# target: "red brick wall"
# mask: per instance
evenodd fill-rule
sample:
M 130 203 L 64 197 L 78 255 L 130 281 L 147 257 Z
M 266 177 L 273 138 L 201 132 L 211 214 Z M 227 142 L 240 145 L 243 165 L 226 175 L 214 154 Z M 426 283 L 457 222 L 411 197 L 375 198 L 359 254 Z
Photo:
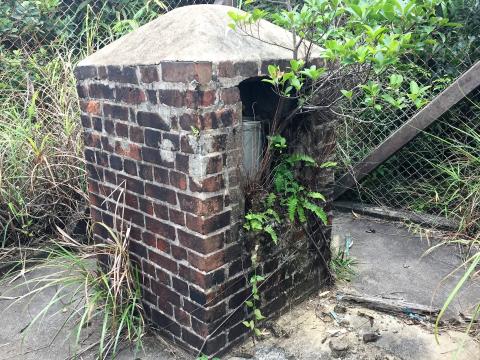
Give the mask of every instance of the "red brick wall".
M 85 142 L 85 154 L 92 219 L 113 226 L 117 211 L 130 225 L 130 251 L 134 260 L 141 269 L 144 305 L 147 316 L 163 335 L 187 349 L 212 354 L 221 352 L 244 336 L 248 330 L 240 323 L 246 316 L 242 302 L 250 292 L 245 275 L 249 272 L 249 244 L 240 233 L 244 210 L 241 188 L 241 104 L 237 84 L 246 78 L 258 75 L 262 65 L 255 62 L 211 64 L 213 63 L 163 63 L 153 66 L 84 66 L 76 69 Z M 303 296 L 318 287 L 320 272 L 310 270 L 318 265 L 315 256 L 293 272 L 273 271 L 278 262 L 274 257 L 265 263 L 265 272 L 275 272 L 266 288 L 265 302 L 268 312 L 274 313 L 286 306 L 288 298 L 297 299 L 294 290 Z M 95 227 L 95 238 L 100 241 L 108 236 L 104 229 Z M 121 210 L 116 202 L 118 192 L 113 192 L 118 186 L 126 189 L 121 199 Z M 308 257 L 308 241 L 303 252 Z M 191 128 L 199 130 L 198 136 Z

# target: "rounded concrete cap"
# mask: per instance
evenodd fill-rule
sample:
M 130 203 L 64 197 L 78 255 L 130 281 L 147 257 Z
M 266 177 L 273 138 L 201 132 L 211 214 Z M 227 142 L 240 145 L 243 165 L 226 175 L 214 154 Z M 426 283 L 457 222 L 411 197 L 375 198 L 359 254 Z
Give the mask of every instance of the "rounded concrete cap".
M 99 65 L 152 65 L 167 61 L 183 61 L 219 63 L 226 61 L 238 62 L 242 61 L 287 60 L 292 58 L 293 39 L 291 33 L 276 25 L 264 20 L 252 25 L 249 31 L 254 37 L 248 35 L 240 29 L 234 30 L 227 25 L 232 22 L 227 12 L 233 11 L 242 12 L 229 6 L 217 5 L 193 5 L 178 8 L 171 11 L 113 42 L 80 62 L 78 66 Z M 318 55 L 320 48 L 313 46 L 313 54 Z M 306 50 L 306 43 L 299 51 L 300 55 Z

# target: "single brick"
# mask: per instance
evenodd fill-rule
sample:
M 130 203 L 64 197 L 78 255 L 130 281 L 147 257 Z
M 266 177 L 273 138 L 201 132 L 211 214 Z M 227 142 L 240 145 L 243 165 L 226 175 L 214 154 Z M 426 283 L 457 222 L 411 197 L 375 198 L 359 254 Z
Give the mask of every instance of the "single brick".
M 236 87 L 232 87 L 234 88 L 230 88 L 222 89 L 221 92 L 220 98 L 223 103 L 227 105 L 230 104 L 235 104 L 240 101 L 240 92 L 238 88 Z
M 138 172 L 137 171 L 137 162 L 129 159 L 125 159 L 124 162 L 124 171 L 129 174 L 135 176 L 137 176 Z
M 223 201 L 223 196 L 221 195 L 214 196 L 206 199 L 200 199 L 186 194 L 178 193 L 178 197 L 181 210 L 200 216 L 205 215 L 212 215 L 221 212 L 223 209 L 224 202 Z
M 91 98 L 102 99 L 114 100 L 114 90 L 107 85 L 94 83 L 89 85 L 89 95 Z
M 205 235 L 216 231 L 220 229 L 230 225 L 231 219 L 231 211 L 227 211 L 220 214 L 215 215 L 207 218 L 202 216 L 198 217 L 190 214 L 186 214 L 186 224 L 187 228 L 198 233 Z
M 169 217 L 170 221 L 176 224 L 183 226 L 185 225 L 185 213 L 182 212 L 171 208 L 168 209 L 169 215 Z
M 200 84 L 204 85 L 211 81 L 212 77 L 212 64 L 210 63 L 175 62 L 170 63 L 166 62 L 162 64 L 162 77 L 164 81 L 171 82 L 182 82 L 187 83 L 195 80 Z
M 116 101 L 120 102 L 124 102 L 124 103 L 137 105 L 142 103 L 146 101 L 146 96 L 143 90 L 136 88 L 124 87 L 120 87 L 116 89 Z
M 153 148 L 158 148 L 161 142 L 161 132 L 153 129 L 146 128 L 144 132 L 145 145 L 146 145 Z
M 181 190 L 186 190 L 187 188 L 187 178 L 185 174 L 174 171 L 170 171 L 170 184 L 175 187 Z
M 249 62 L 236 62 L 234 65 L 234 71 L 236 76 L 239 76 L 247 78 L 250 77 L 258 76 L 258 64 L 255 62 L 251 61 Z
M 94 100 L 86 101 L 82 101 L 81 99 L 80 103 L 80 107 L 82 112 L 87 113 L 94 115 L 101 115 L 101 107 L 100 102 Z
M 79 98 L 88 98 L 88 87 L 85 86 L 80 84 L 77 84 L 76 87 L 77 93 Z
M 158 72 L 157 67 L 153 66 L 141 66 L 140 69 L 141 77 L 141 81 L 144 83 L 151 83 L 159 81 L 159 76 Z
M 169 203 L 175 206 L 177 202 L 176 198 L 176 194 L 173 190 L 163 187 L 151 184 L 145 184 L 145 187 L 146 195 L 150 196 L 161 201 L 164 201 Z
M 148 230 L 169 240 L 175 241 L 176 235 L 175 228 L 170 225 L 167 224 L 155 219 L 151 218 L 147 216 L 145 220 L 147 230 Z
M 178 267 L 177 262 L 167 257 L 156 252 L 148 250 L 148 257 L 150 261 L 151 261 L 159 267 L 169 271 L 175 275 L 178 271 Z
M 121 141 L 116 141 L 115 148 L 115 152 L 120 155 L 133 159 L 137 160 L 141 160 L 141 149 L 139 145 L 133 143 L 129 143 Z
M 115 125 L 115 131 L 117 136 L 120 137 L 127 139 L 129 138 L 128 129 L 129 129 L 128 125 L 120 122 L 116 122 Z
M 216 253 L 209 256 L 199 255 L 193 252 L 188 251 L 188 262 L 194 267 L 200 270 L 200 271 L 204 271 L 208 272 L 217 269 L 221 267 L 226 264 L 224 249 Z
M 136 67 L 126 66 L 121 67 L 117 66 L 107 66 L 108 80 L 115 82 L 133 84 L 138 84 L 138 81 L 136 73 Z
M 178 90 L 172 89 L 165 89 L 163 90 L 159 90 L 158 97 L 159 95 L 159 100 L 160 104 L 163 104 L 169 106 L 180 108 L 184 106 L 184 93 Z
M 153 128 L 168 131 L 170 130 L 170 127 L 160 115 L 156 113 L 146 112 L 141 111 L 137 113 L 137 122 L 140 126 Z
M 189 232 L 186 232 L 180 229 L 177 229 L 178 239 L 180 243 L 187 248 L 203 254 L 208 254 L 223 248 L 224 244 L 224 235 L 223 233 L 212 236 L 207 238 L 203 238 Z
M 144 144 L 145 140 L 144 136 L 144 132 L 143 128 L 136 126 L 130 126 L 129 130 L 130 134 L 130 140 L 136 143 L 140 144 Z
M 103 107 L 103 113 L 105 117 L 108 117 L 125 121 L 129 121 L 129 110 L 128 108 L 124 106 L 108 104 L 104 104 Z

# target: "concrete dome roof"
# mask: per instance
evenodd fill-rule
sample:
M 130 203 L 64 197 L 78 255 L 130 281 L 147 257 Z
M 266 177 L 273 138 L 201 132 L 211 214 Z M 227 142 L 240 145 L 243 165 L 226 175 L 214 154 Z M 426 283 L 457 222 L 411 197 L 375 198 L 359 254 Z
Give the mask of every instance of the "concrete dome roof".
M 218 5 L 193 5 L 178 8 L 158 17 L 158 18 L 113 42 L 80 62 L 79 66 L 96 65 L 150 65 L 157 64 L 163 61 L 205 61 L 217 63 L 225 61 L 256 61 L 292 58 L 292 37 L 291 33 L 265 20 L 259 21 L 258 30 L 262 41 L 246 35 L 240 31 L 231 30 L 228 25 L 231 21 L 228 15 L 229 10 L 240 11 L 228 6 Z M 252 27 L 257 33 L 257 24 Z M 314 50 L 317 54 L 319 48 L 315 46 Z

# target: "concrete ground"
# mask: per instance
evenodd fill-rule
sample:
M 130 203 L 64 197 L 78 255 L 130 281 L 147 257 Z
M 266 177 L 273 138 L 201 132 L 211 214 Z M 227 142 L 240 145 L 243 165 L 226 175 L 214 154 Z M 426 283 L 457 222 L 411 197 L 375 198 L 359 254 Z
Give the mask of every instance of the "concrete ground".
M 270 324 L 264 332 L 264 339 L 255 343 L 248 341 L 222 358 L 232 360 L 247 359 L 266 360 L 323 359 L 340 358 L 344 359 L 437 360 L 452 359 L 457 349 L 461 346 L 457 359 L 480 359 L 480 347 L 475 339 L 467 336 L 462 331 L 465 324 L 458 323 L 456 329 L 451 326 L 442 329 L 439 346 L 434 340 L 432 324 L 425 321 L 415 322 L 405 316 L 393 316 L 355 306 L 340 304 L 336 294 L 340 292 L 356 292 L 366 295 L 399 298 L 415 303 L 441 305 L 450 290 L 461 275 L 457 274 L 440 285 L 441 280 L 461 263 L 457 249 L 452 247 L 442 247 L 427 256 L 422 256 L 429 245 L 427 241 L 411 233 L 404 227 L 397 224 L 355 217 L 350 214 L 337 214 L 334 229 L 335 244 L 344 244 L 345 239 L 352 239 L 351 255 L 357 259 L 356 274 L 350 283 L 339 283 L 336 287 L 301 304 Z M 10 298 L 21 294 L 25 289 L 20 288 L 12 290 L 11 285 L 0 287 L 0 360 L 15 359 L 61 360 L 71 358 L 74 354 L 72 339 L 68 335 L 69 323 L 63 328 L 69 309 L 58 305 L 51 308 L 49 314 L 39 324 L 26 331 L 25 329 L 38 312 L 46 306 L 54 294 L 54 290 L 43 292 L 33 299 L 16 302 Z M 164 360 L 193 358 L 152 335 L 145 338 L 143 350 L 137 353 L 125 348 L 116 359 L 153 359 Z M 459 312 L 469 313 L 473 304 L 480 299 L 479 281 L 468 283 L 450 313 L 449 317 L 457 317 Z M 93 324 L 81 344 L 86 347 L 97 342 L 99 329 Z M 94 359 L 92 351 L 79 354 L 78 359 Z M 364 335 L 376 341 L 364 342 Z

